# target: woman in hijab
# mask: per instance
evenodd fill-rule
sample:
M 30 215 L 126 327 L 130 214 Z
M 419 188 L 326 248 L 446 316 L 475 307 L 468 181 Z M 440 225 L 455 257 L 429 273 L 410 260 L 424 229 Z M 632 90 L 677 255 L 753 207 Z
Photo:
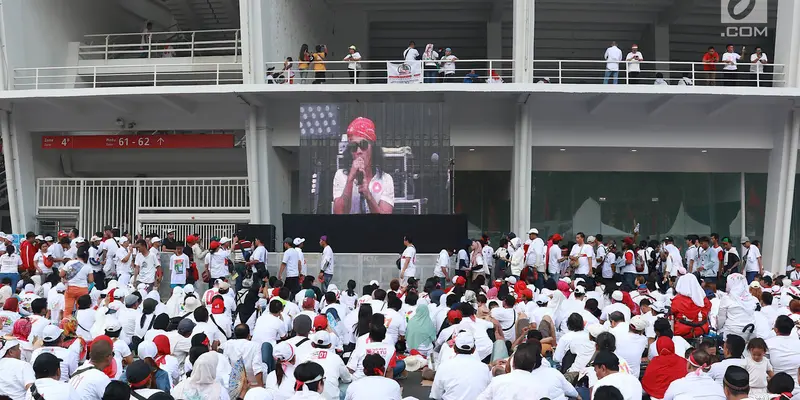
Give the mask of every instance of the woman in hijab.
M 231 400 L 227 391 L 215 378 L 219 354 L 215 352 L 207 352 L 198 357 L 192 368 L 191 377 L 181 382 L 173 388 L 170 394 L 177 400 L 203 399 L 206 400 Z
M 17 320 L 21 318 L 19 311 L 19 301 L 16 297 L 12 297 L 5 300 L 2 311 L 0 311 L 0 334 L 4 335 L 8 335 L 12 333 L 13 327 Z
M 33 349 L 32 343 L 28 341 L 33 325 L 31 319 L 27 318 L 20 318 L 13 324 L 12 334 L 16 340 L 20 342 L 21 355 L 20 358 L 23 361 L 30 362 L 30 360 Z
M 153 343 L 155 344 L 157 351 L 156 357 L 154 357 L 154 361 L 158 368 L 166 371 L 169 375 L 173 385 L 175 385 L 179 380 L 181 375 L 177 358 L 171 355 L 171 348 L 169 338 L 163 334 L 157 336 L 153 339 Z
M 686 274 L 679 278 L 675 287 L 677 294 L 673 299 L 671 305 L 671 311 L 674 321 L 674 334 L 687 339 L 698 337 L 709 332 L 708 316 L 711 309 L 711 304 L 695 276 L 691 274 Z
M 653 398 L 664 399 L 664 395 L 672 382 L 682 378 L 687 375 L 687 367 L 686 360 L 682 357 L 675 354 L 675 348 L 673 340 L 666 336 L 660 336 L 656 343 L 656 348 L 659 354 L 651 360 L 642 379 L 642 386 L 645 392 Z
M 236 316 L 237 320 L 236 324 L 241 323 L 246 323 L 255 312 L 256 310 L 256 306 L 259 300 L 259 295 L 261 292 L 261 283 L 259 279 L 253 279 L 250 286 L 245 294 L 243 302 L 237 304 L 236 311 Z
M 167 302 L 165 311 L 170 318 L 181 316 L 183 315 L 181 307 L 184 299 L 184 290 L 182 286 L 177 286 L 173 288 L 172 294 Z
M 741 274 L 736 273 L 728 275 L 726 285 L 727 296 L 723 296 L 720 303 L 717 319 L 717 331 L 726 336 L 730 334 L 740 335 L 745 341 L 748 341 L 754 329 L 755 319 L 754 312 L 759 302 L 750 294 L 747 282 L 745 276 Z
M 406 331 L 406 341 L 408 350 L 416 349 L 422 355 L 426 357 L 433 348 L 433 344 L 436 340 L 436 330 L 429 314 L 428 306 L 424 304 L 419 304 L 414 315 L 408 323 Z
M 153 290 L 149 292 L 148 292 L 145 298 L 146 299 L 152 299 L 156 301 L 155 315 L 166 313 L 167 310 L 165 305 L 161 302 L 160 294 L 157 290 Z
M 142 307 L 142 312 L 141 317 L 136 320 L 134 336 L 143 339 L 148 331 L 153 327 L 155 315 L 155 312 L 158 302 L 150 297 L 144 300 Z

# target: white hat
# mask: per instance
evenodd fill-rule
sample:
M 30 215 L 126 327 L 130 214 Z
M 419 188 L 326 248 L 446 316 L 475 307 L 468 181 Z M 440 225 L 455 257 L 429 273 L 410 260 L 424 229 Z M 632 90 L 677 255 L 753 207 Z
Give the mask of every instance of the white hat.
M 596 240 L 595 236 L 589 236 L 586 241 L 586 242 L 590 244 L 595 242 Z
M 121 302 L 117 300 L 110 302 L 107 307 L 109 311 L 113 311 L 116 312 L 123 308 L 123 306 L 122 302 Z
M 455 346 L 461 350 L 472 350 L 475 346 L 475 340 L 474 336 L 471 332 L 467 331 L 463 331 L 458 333 L 455 339 Z
M 612 299 L 616 301 L 620 302 L 622 301 L 624 297 L 622 292 L 618 290 L 615 290 L 612 294 Z
M 585 294 L 586 292 L 586 290 L 584 286 L 580 285 L 575 287 L 574 292 L 577 294 Z
M 150 242 L 152 243 L 161 242 L 161 239 L 159 237 L 155 236 L 152 238 L 151 238 Z
M 137 350 L 138 350 L 137 354 L 140 359 L 151 358 L 156 358 L 158 351 L 156 346 L 153 342 L 149 341 L 145 341 L 140 343 Z
M 41 235 L 36 235 L 35 238 L 35 240 L 43 241 L 44 239 L 45 238 Z
M 101 238 L 95 235 L 93 235 L 90 240 L 92 242 L 103 240 Z
M 193 297 L 187 297 L 184 302 L 184 306 L 183 307 L 185 312 L 192 312 L 201 306 L 200 302 L 197 298 Z
M 192 293 L 196 293 L 194 286 L 191 284 L 186 284 L 184 287 L 184 293 L 187 294 Z
M 338 287 L 334 284 L 330 284 L 327 289 L 327 292 L 330 292 L 339 293 L 339 291 Z
M 761 287 L 760 283 L 756 280 L 754 280 L 750 283 L 749 287 L 752 288 L 761 288 Z
M 576 285 L 581 282 L 585 282 L 585 279 L 580 277 L 579 277 L 574 280 L 574 284 Z
M 80 236 L 76 238 L 75 239 L 75 243 L 84 243 L 86 241 L 84 237 L 80 237 Z
M 305 239 L 303 238 L 296 238 L 293 240 L 293 244 L 296 246 L 300 245 L 300 244 L 304 243 Z
M 116 299 L 124 299 L 127 295 L 127 291 L 123 288 L 117 288 L 114 292 L 113 297 Z
M 284 340 L 275 346 L 273 352 L 273 356 L 278 360 L 284 361 L 288 361 L 292 359 L 295 355 L 294 346 Z
M 546 304 L 549 303 L 550 297 L 546 295 L 542 294 L 540 294 L 535 297 L 535 302 L 538 303 Z
M 5 238 L 7 240 L 13 242 L 15 238 L 14 239 L 14 235 L 6 235 Z
M 637 315 L 637 316 L 632 317 L 629 323 L 632 328 L 637 331 L 644 331 L 647 327 L 649 325 L 648 321 L 641 317 L 642 316 Z
M 232 239 L 222 236 L 219 241 L 220 244 L 224 244 L 232 241 L 230 240 Z
M 51 242 L 53 241 L 53 237 L 52 236 L 48 236 L 44 237 L 44 239 L 46 242 Z
M 330 345 L 331 342 L 330 335 L 327 331 L 322 330 L 317 332 L 316 332 L 312 335 L 311 340 L 313 344 L 325 346 Z
M 27 292 L 31 292 L 35 291 L 35 285 L 29 283 L 24 286 L 24 291 Z
M 528 232 L 529 236 L 531 234 L 537 234 L 538 236 L 538 229 L 534 228 L 531 228 Z
M 517 280 L 514 276 L 510 276 L 505 278 L 505 281 L 512 284 L 516 284 Z
M 376 280 L 372 280 L 368 283 L 371 285 L 380 286 L 379 282 Z
M 0 358 L 3 358 L 9 350 L 20 344 L 21 343 L 17 340 L 7 340 L 3 345 L 1 349 L 0 347 Z
M 122 327 L 121 323 L 120 322 L 117 318 L 108 318 L 105 324 L 104 330 L 106 331 L 113 332 L 121 331 Z
M 600 324 L 590 324 L 592 325 L 588 325 L 587 329 L 589 333 L 592 337 L 596 338 L 602 333 L 607 331 L 606 327 L 604 325 Z
M 51 342 L 59 339 L 59 337 L 63 334 L 63 330 L 58 327 L 58 326 L 50 324 L 50 325 L 45 326 L 42 333 L 42 337 L 43 341 L 47 342 Z
M 128 242 L 128 238 L 124 236 L 117 239 L 119 243 L 119 244 L 123 244 Z
M 571 284 L 572 281 L 571 278 L 567 277 L 564 277 L 559 280 L 567 283 L 567 284 Z
M 62 292 L 66 291 L 66 287 L 64 283 L 62 282 L 60 282 L 54 287 L 57 292 Z

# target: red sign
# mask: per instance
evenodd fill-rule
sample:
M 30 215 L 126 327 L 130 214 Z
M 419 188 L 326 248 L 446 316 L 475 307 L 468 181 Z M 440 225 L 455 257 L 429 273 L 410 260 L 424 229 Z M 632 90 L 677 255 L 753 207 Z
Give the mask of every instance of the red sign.
M 176 134 L 174 135 L 101 135 L 79 136 L 42 136 L 42 149 L 135 149 L 152 148 L 156 149 L 179 148 L 234 148 L 234 134 Z

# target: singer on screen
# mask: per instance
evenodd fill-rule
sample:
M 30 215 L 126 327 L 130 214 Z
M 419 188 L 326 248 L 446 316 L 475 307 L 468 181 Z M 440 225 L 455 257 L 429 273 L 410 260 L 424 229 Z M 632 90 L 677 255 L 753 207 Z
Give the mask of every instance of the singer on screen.
M 382 148 L 376 145 L 376 135 L 374 122 L 367 118 L 359 117 L 352 121 L 347 129 L 347 135 L 348 143 L 343 155 L 342 169 L 336 171 L 333 182 L 334 214 L 392 214 L 394 205 L 394 185 L 392 176 L 382 170 L 384 158 Z

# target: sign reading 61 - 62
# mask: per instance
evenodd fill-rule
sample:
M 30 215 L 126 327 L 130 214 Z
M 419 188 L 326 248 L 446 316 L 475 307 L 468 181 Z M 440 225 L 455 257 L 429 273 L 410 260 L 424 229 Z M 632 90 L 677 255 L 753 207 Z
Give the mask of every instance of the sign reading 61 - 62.
M 157 149 L 166 148 L 233 148 L 235 139 L 233 134 L 177 134 L 173 135 L 95 135 L 73 136 L 42 136 L 42 149 L 136 149 L 153 148 Z

